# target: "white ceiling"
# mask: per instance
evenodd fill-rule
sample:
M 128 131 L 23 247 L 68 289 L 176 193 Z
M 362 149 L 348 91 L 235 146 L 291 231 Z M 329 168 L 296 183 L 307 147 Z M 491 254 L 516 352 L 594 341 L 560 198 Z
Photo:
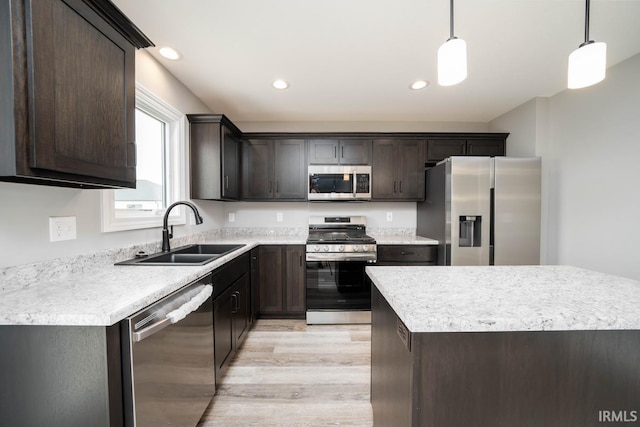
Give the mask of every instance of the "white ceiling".
M 437 85 L 436 62 L 437 48 L 449 37 L 449 0 L 114 0 L 115 4 L 157 45 L 148 51 L 216 113 L 224 113 L 235 122 L 278 121 L 374 121 L 428 122 L 449 121 L 487 122 L 535 96 L 550 96 L 566 88 L 567 57 L 584 39 L 584 0 L 456 0 L 455 5 L 455 35 L 467 41 L 469 77 L 463 82 L 450 88 Z M 593 0 L 591 4 L 590 39 L 607 43 L 609 67 L 640 52 L 640 0 Z M 159 56 L 157 48 L 168 44 L 182 53 L 183 59 L 174 63 Z M 408 87 L 417 78 L 431 81 L 428 88 L 412 92 Z M 290 82 L 289 90 L 277 91 L 270 85 L 278 77 Z

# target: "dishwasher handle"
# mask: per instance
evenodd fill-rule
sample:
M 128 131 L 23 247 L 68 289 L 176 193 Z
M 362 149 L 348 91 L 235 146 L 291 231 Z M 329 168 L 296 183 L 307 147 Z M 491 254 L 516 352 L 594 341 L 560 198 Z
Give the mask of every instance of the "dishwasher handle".
M 213 286 L 209 284 L 204 286 L 202 290 L 187 302 L 182 305 L 178 308 L 168 313 L 164 319 L 141 330 L 133 333 L 133 342 L 139 342 L 165 328 L 182 320 L 189 314 L 197 310 L 213 293 Z

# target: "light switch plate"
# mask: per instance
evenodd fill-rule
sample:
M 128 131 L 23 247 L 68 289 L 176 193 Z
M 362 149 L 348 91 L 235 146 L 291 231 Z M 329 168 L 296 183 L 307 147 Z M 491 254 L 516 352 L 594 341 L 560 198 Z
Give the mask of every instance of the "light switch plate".
M 235 222 L 235 213 L 228 213 L 228 222 Z
M 278 212 L 276 215 L 276 221 L 279 222 L 283 222 L 283 214 L 282 212 Z
M 393 213 L 391 212 L 387 212 L 386 215 L 386 220 L 389 222 L 393 221 Z
M 77 238 L 76 229 L 76 216 L 71 216 L 69 217 L 50 217 L 49 222 L 50 242 L 62 241 L 67 240 L 72 240 Z

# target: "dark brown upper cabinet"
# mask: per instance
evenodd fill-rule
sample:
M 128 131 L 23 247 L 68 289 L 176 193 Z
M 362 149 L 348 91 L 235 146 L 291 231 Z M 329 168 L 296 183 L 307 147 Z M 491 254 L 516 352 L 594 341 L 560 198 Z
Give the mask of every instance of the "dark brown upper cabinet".
M 247 200 L 306 200 L 306 172 L 306 147 L 304 139 L 252 139 L 244 141 L 242 157 L 243 184 L 242 199 Z
M 0 4 L 0 138 L 0 180 L 16 182 L 87 188 L 134 188 L 136 183 L 135 134 L 135 49 L 154 45 L 111 2 L 94 0 L 2 0 Z
M 372 200 L 399 200 L 403 201 L 420 200 L 424 198 L 424 140 L 403 140 L 379 139 L 373 141 L 372 184 Z
M 308 141 L 309 151 L 309 164 L 331 164 L 354 165 L 369 165 L 371 157 L 371 140 L 345 140 L 323 139 L 312 139 Z
M 226 116 L 210 114 L 187 115 L 190 125 L 190 158 L 191 198 L 196 199 L 219 200 L 238 200 L 240 196 L 240 166 L 241 132 Z
M 495 136 L 488 137 L 478 136 L 477 138 L 459 137 L 432 139 L 428 139 L 427 144 L 425 162 L 433 164 L 451 156 L 504 156 L 506 153 L 506 138 L 508 134 L 495 134 Z

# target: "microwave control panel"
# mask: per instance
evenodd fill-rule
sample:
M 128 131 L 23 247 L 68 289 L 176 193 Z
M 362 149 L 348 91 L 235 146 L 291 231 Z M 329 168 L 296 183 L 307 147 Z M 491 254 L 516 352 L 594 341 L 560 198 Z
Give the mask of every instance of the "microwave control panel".
M 369 193 L 370 191 L 370 175 L 368 174 L 356 174 L 356 192 L 359 193 Z

